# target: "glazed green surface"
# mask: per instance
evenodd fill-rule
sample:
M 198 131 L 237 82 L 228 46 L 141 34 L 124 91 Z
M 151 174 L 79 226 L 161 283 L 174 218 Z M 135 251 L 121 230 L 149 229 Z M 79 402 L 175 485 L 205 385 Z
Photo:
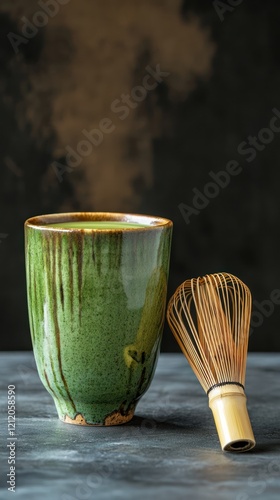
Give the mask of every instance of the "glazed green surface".
M 54 398 L 59 416 L 63 421 L 66 415 L 73 420 L 80 413 L 88 424 L 103 424 L 115 412 L 125 415 L 133 409 L 141 396 L 147 389 L 154 371 L 159 350 L 164 320 L 171 236 L 171 227 L 160 227 L 147 231 L 86 233 L 82 232 L 56 232 L 26 227 L 26 268 L 30 325 L 34 352 L 39 374 L 44 385 Z
M 72 222 L 56 223 L 52 224 L 48 224 L 48 227 L 58 228 L 81 229 L 100 229 L 98 230 L 106 229 L 110 229 L 114 230 L 119 229 L 126 229 L 133 228 L 131 229 L 143 228 L 147 227 L 147 225 L 131 223 L 127 222 L 117 221 L 82 221 L 78 222 L 74 221 Z

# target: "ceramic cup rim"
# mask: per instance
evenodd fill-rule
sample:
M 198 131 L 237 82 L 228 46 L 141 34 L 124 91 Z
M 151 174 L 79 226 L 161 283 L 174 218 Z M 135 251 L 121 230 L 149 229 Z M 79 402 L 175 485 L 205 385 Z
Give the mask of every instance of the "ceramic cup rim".
M 117 233 L 147 231 L 163 228 L 170 228 L 173 226 L 173 222 L 166 218 L 156 216 L 141 214 L 114 212 L 64 212 L 62 213 L 56 213 L 39 215 L 28 218 L 25 222 L 25 227 L 35 229 L 42 231 L 63 232 L 82 232 L 86 233 L 107 232 L 112 232 Z M 115 228 L 68 228 L 50 227 L 49 224 L 84 221 L 106 221 L 112 221 L 125 222 L 139 224 L 139 227 Z

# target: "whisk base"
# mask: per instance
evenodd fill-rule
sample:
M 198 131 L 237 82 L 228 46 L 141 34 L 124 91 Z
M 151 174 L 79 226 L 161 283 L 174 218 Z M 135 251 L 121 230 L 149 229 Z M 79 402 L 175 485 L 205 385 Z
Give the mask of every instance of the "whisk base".
M 241 441 L 236 441 L 228 444 L 224 449 L 224 451 L 235 452 L 243 452 L 248 451 L 254 447 L 255 445 L 255 443 L 248 441 L 243 440 Z

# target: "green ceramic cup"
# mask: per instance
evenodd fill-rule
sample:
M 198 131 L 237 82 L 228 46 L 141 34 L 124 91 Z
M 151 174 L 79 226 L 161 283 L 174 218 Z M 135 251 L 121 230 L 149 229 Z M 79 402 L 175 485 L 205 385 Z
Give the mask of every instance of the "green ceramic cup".
M 60 418 L 64 422 L 85 425 L 113 425 L 127 422 L 132 418 L 137 403 L 148 387 L 152 379 L 159 351 L 165 315 L 166 297 L 172 230 L 172 222 L 166 219 L 150 216 L 112 213 L 67 213 L 38 216 L 27 220 L 25 226 L 26 270 L 30 327 L 35 358 L 39 375 L 43 384 L 53 398 Z

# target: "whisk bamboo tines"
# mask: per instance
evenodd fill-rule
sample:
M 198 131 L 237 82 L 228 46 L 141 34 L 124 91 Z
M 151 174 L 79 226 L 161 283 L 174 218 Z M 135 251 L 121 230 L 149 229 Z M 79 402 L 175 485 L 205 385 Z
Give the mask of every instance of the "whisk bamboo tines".
M 250 290 L 241 280 L 231 274 L 223 273 L 217 273 L 185 281 L 178 288 L 169 302 L 167 312 L 167 318 L 174 335 L 193 370 L 209 398 L 209 405 L 213 414 L 222 449 L 226 451 L 235 451 L 241 452 L 249 450 L 255 446 L 255 440 L 247 411 L 244 387 L 245 382 L 247 353 L 252 302 Z

